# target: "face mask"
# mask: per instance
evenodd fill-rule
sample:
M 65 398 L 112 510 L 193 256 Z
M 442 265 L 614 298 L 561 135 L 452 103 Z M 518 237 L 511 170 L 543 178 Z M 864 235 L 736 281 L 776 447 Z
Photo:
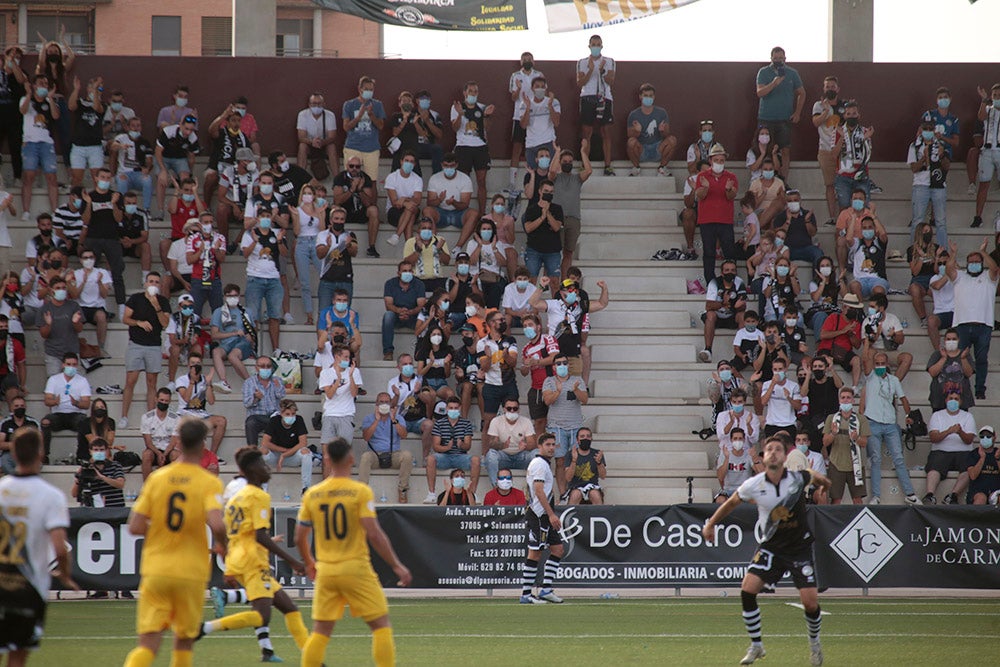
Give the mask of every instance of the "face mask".
M 537 88 L 533 89 L 533 94 L 536 100 L 540 100 L 545 97 L 546 90 L 545 86 L 541 88 Z
M 742 452 L 745 444 L 744 440 L 741 439 L 737 440 L 731 440 L 731 445 L 733 450 L 737 452 Z
M 55 260 L 51 261 L 51 267 L 54 269 L 60 269 L 62 266 L 62 261 L 60 260 Z
M 1000 100 L 997 99 L 993 99 L 992 102 L 994 108 L 996 108 L 1000 109 Z
M 989 436 L 980 436 L 980 443 L 984 449 L 988 449 L 992 448 L 994 444 L 993 437 Z
M 115 112 L 120 112 L 123 106 L 124 105 L 120 102 L 111 102 L 110 105 L 111 110 Z
M 82 259 L 81 263 L 84 269 L 93 269 L 95 265 L 96 261 L 94 258 L 90 258 L 86 259 Z
M 879 377 L 885 377 L 887 373 L 887 366 L 878 366 L 874 368 L 875 374 Z
M 110 188 L 111 182 L 108 180 L 102 179 L 97 181 L 97 189 L 102 191 Z
M 96 451 L 92 453 L 92 458 L 94 462 L 102 462 L 106 461 L 106 451 Z
M 371 100 L 373 96 L 373 90 L 363 90 L 361 93 L 361 98 L 364 100 Z
M 536 328 L 532 327 L 524 327 L 524 333 L 525 337 L 529 340 L 534 340 L 537 334 Z
M 946 351 L 953 352 L 958 350 L 959 341 L 955 340 L 944 340 L 944 346 Z
M 779 277 L 786 277 L 790 271 L 790 266 L 780 265 L 776 267 L 776 272 Z
M 335 311 L 341 313 L 345 312 L 348 308 L 348 303 L 342 302 L 335 302 L 333 305 Z
M 430 109 L 431 101 L 430 99 L 423 98 L 418 101 L 418 105 L 421 110 L 426 110 Z
M 159 295 L 159 286 L 153 285 L 148 285 L 145 290 L 148 295 L 154 297 Z
M 818 380 L 822 380 L 825 378 L 826 372 L 825 370 L 820 370 L 818 369 L 813 371 L 813 375 L 814 379 Z
M 862 235 L 865 240 L 870 240 L 874 239 L 875 235 L 875 229 L 866 229 L 862 231 Z
M 922 235 L 922 239 L 924 243 L 928 243 L 932 240 L 933 236 L 933 234 L 929 233 L 925 233 Z
M 564 378 L 568 376 L 569 369 L 567 365 L 557 365 L 555 368 L 556 372 L 559 377 Z
M 569 163 L 561 163 L 561 170 L 563 173 L 567 173 L 567 174 L 572 172 L 573 166 L 571 162 Z
M 348 359 L 343 359 L 339 361 L 339 367 L 343 370 L 347 370 L 350 366 L 350 360 Z
M 642 105 L 647 107 L 652 106 L 654 102 L 654 97 L 644 96 L 641 101 L 642 101 Z
M 470 305 L 465 308 L 465 313 L 467 318 L 474 317 L 477 313 L 477 307 L 474 305 Z
M 83 200 L 80 198 L 74 198 L 72 201 L 73 208 L 78 209 L 82 208 Z
M 268 380 L 272 377 L 273 373 L 273 369 L 268 368 L 258 370 L 258 376 L 263 380 Z
M 706 144 L 711 143 L 714 137 L 714 131 L 702 131 L 700 137 L 701 135 L 701 141 Z
M 305 203 L 312 203 L 314 199 L 314 195 L 310 194 L 303 194 L 302 197 L 302 202 Z
M 753 324 L 747 324 L 745 327 L 748 332 L 751 333 L 755 332 L 757 329 L 757 325 Z
M 946 402 L 946 407 L 947 411 L 952 412 L 957 412 L 960 407 L 959 400 L 951 399 Z
M 258 218 L 258 222 L 260 229 L 266 231 L 271 228 L 271 220 L 268 218 Z
M 262 184 L 258 187 L 262 195 L 269 195 L 273 193 L 273 184 Z
M 982 263 L 978 262 L 970 262 L 967 267 L 967 270 L 970 275 L 976 276 L 983 272 Z
M 924 141 L 930 141 L 934 139 L 934 132 L 927 130 L 922 130 L 921 136 Z
M 572 305 L 576 303 L 578 299 L 578 296 L 576 292 L 567 292 L 564 297 L 565 302 Z
M 385 403 L 381 403 L 377 405 L 377 409 L 378 413 L 382 415 L 386 415 L 390 413 L 391 408 L 390 404 Z
M 496 214 L 503 214 L 506 210 L 506 209 L 505 205 L 501 204 L 494 204 L 492 208 L 493 208 L 493 212 Z
M 951 102 L 950 98 L 942 98 L 938 99 L 937 104 L 939 108 L 946 109 L 950 107 L 950 102 Z
M 400 273 L 400 280 L 405 284 L 410 283 L 413 279 L 413 273 L 409 271 L 405 271 Z
M 194 365 L 190 367 L 190 371 L 193 371 L 195 375 L 200 376 L 202 372 L 202 365 L 200 364 L 194 364 Z
M 519 412 L 511 412 L 505 411 L 504 415 L 507 420 L 511 423 L 513 423 L 517 421 L 519 417 Z
M 188 99 L 186 98 L 181 97 L 177 96 L 179 97 L 175 97 L 175 102 L 176 106 L 181 107 L 186 107 L 188 103 Z
M 852 199 L 851 204 L 853 210 L 861 212 L 865 207 L 865 203 L 863 199 Z
M 402 172 L 408 175 L 412 173 L 414 168 L 414 163 L 410 162 L 403 162 L 401 165 Z
M 713 162 L 711 168 L 714 174 L 721 174 L 725 169 L 725 164 L 721 163 Z
M 53 291 L 53 296 L 56 301 L 65 301 L 67 297 L 67 289 L 57 289 Z
M 318 116 L 322 114 L 325 108 L 321 105 L 314 105 L 310 107 L 310 111 L 314 116 Z
M 479 232 L 481 237 L 484 241 L 488 242 L 493 238 L 493 233 L 492 229 L 484 229 Z
M 738 415 L 743 413 L 745 405 L 741 404 L 734 404 L 733 403 L 732 408 L 733 413 Z
M 538 166 L 542 169 L 548 169 L 551 163 L 551 158 L 546 156 L 538 157 Z
M 785 319 L 785 324 L 787 328 L 792 328 L 796 326 L 797 324 L 797 320 L 795 319 Z
M 821 276 L 828 277 L 832 274 L 832 266 L 822 266 L 818 269 Z
M 478 99 L 477 95 L 467 95 L 465 99 L 466 99 L 466 104 L 469 106 L 475 105 Z
M 447 409 L 447 415 L 450 420 L 457 420 L 460 416 L 460 409 Z M 464 484 L 464 479 L 463 482 Z
M 77 372 L 77 368 L 73 366 L 64 366 L 64 375 L 71 378 L 75 376 Z
M 874 318 L 878 313 L 877 309 L 873 307 L 868 307 L 867 310 L 868 316 Z
M 282 421 L 286 426 L 290 426 L 294 425 L 297 416 L 293 415 L 289 416 L 283 415 L 282 417 Z
M 193 307 L 182 307 L 181 310 L 181 314 L 185 317 L 189 317 L 193 315 L 194 311 Z
M 731 370 L 727 369 L 719 370 L 720 379 L 724 382 L 728 382 L 732 380 L 733 375 Z
M 796 449 L 803 454 L 807 454 L 809 450 L 809 445 L 807 444 L 796 444 Z
M 786 378 L 786 372 L 784 371 L 775 371 L 774 374 L 775 378 L 780 382 L 783 382 Z
M 801 209 L 801 202 L 788 202 L 787 206 L 790 213 L 794 214 L 798 214 Z
M 234 110 L 242 117 L 246 117 L 245 116 L 247 112 L 247 109 L 243 108 L 238 108 Z
M 447 311 L 450 310 L 450 306 L 451 304 L 450 300 L 442 300 L 439 305 L 440 305 L 441 310 Z
M 461 490 L 465 487 L 466 481 L 464 477 L 459 476 L 452 479 L 452 484 L 453 488 Z M 449 416 L 453 412 L 449 409 Z M 455 412 L 458 413 L 457 409 Z
M 599 57 L 602 51 L 602 46 L 591 46 L 590 48 L 590 52 L 592 57 Z
M 337 223 L 335 222 L 331 224 L 332 230 L 338 234 L 343 232 L 345 227 L 345 223 Z
M 26 408 L 23 407 L 19 408 L 15 408 L 13 411 L 14 416 L 20 419 L 24 418 L 26 414 Z
M 845 125 L 849 128 L 854 128 L 858 126 L 859 122 L 859 118 L 846 118 L 845 121 Z
M 137 204 L 126 204 L 124 207 L 125 212 L 130 215 L 134 215 L 137 212 L 138 208 Z
M 457 171 L 455 167 L 444 167 L 443 171 L 446 178 L 450 178 L 454 177 Z
M 475 345 L 476 340 L 475 338 L 466 336 L 463 336 L 462 338 L 463 344 L 467 347 L 471 347 L 474 343 Z
M 239 303 L 239 296 L 226 296 L 225 299 L 226 304 L 231 308 L 237 307 Z
M 519 279 L 515 281 L 516 288 L 520 291 L 523 291 L 527 289 L 529 281 L 524 279 Z
M 430 338 L 431 343 L 434 345 L 440 345 L 443 339 L 441 335 L 432 335 Z
M 424 242 L 430 241 L 433 237 L 433 230 L 427 229 L 422 229 L 419 233 L 421 240 L 426 241 Z
M 587 451 L 591 448 L 592 440 L 588 439 L 579 439 L 579 449 L 582 451 Z
M 763 170 L 761 173 L 762 178 L 766 180 L 769 180 L 773 178 L 775 174 L 775 170 Z
M 513 486 L 513 480 L 507 479 L 497 480 L 497 487 L 501 490 L 505 491 L 509 491 Z
M 401 372 L 404 377 L 411 377 L 414 373 L 414 368 L 412 364 L 404 364 L 401 369 Z
M 853 403 L 840 403 L 839 408 L 841 412 L 846 413 L 850 412 L 853 408 Z
M 134 140 L 138 139 L 141 135 L 142 134 L 138 131 L 129 131 L 128 134 L 130 138 Z
M 184 202 L 189 203 L 193 202 L 195 198 L 195 195 L 187 193 L 182 193 L 181 198 Z
M 47 87 L 41 86 L 43 87 L 36 87 L 36 95 L 41 98 L 47 97 L 49 90 Z
M 347 342 L 346 336 L 342 335 L 334 335 L 333 338 L 333 343 L 336 344 L 346 344 Z

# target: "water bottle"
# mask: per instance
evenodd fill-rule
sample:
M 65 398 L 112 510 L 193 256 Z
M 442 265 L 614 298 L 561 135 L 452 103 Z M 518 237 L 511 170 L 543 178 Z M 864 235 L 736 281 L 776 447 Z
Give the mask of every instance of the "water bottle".
M 696 320 L 693 314 L 689 314 L 689 324 L 690 328 L 696 328 L 697 326 Z
M 901 325 L 903 329 L 904 329 L 908 328 L 909 324 L 907 319 L 902 319 L 901 321 Z
M 388 499 L 384 491 L 383 490 L 378 501 L 381 503 L 387 503 Z
M 291 498 L 290 494 L 286 491 L 283 495 L 283 501 L 286 502 L 290 502 Z

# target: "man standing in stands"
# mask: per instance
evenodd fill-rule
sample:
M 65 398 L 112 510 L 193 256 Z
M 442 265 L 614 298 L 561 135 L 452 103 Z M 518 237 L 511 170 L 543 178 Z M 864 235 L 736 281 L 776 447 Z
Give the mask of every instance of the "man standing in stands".
M 697 211 L 697 223 L 699 227 L 703 245 L 703 269 L 706 286 L 715 278 L 716 246 L 721 244 L 724 258 L 734 259 L 736 255 L 733 226 L 734 220 L 734 206 L 733 201 L 737 195 L 739 183 L 735 174 L 726 170 L 726 152 L 722 144 L 715 144 L 709 151 L 711 170 L 699 173 L 696 180 L 695 195 L 698 202 Z
M 954 312 L 953 323 L 959 334 L 959 349 L 973 348 L 975 355 L 976 378 L 975 383 L 975 397 L 979 400 L 985 400 L 988 357 L 993 326 L 995 321 L 995 296 L 1000 278 L 1000 270 L 991 255 L 986 252 L 987 240 L 984 239 L 978 250 L 968 253 L 966 271 L 959 272 L 956 262 L 958 247 L 953 241 L 949 245 L 949 255 L 946 268 L 946 275 L 954 284 Z M 1000 87 L 996 92 L 1000 102 Z
M 583 140 L 589 147 L 594 128 L 598 127 L 601 137 L 605 167 L 604 176 L 614 176 L 615 172 L 611 164 L 611 138 L 610 127 L 613 121 L 613 97 L 611 88 L 617 74 L 615 61 L 602 55 L 603 43 L 600 35 L 592 35 L 589 41 L 590 54 L 588 58 L 580 59 L 577 64 L 576 75 L 576 82 L 581 91 L 580 110 L 580 120 Z
M 756 79 L 756 93 L 759 100 L 758 121 L 761 126 L 768 128 L 771 136 L 781 151 L 778 172 L 782 180 L 787 180 L 790 163 L 790 150 L 792 134 L 792 126 L 799 122 L 805 99 L 805 92 L 800 76 L 796 70 L 786 65 L 786 55 L 783 47 L 777 46 L 771 50 L 771 62 L 759 70 Z

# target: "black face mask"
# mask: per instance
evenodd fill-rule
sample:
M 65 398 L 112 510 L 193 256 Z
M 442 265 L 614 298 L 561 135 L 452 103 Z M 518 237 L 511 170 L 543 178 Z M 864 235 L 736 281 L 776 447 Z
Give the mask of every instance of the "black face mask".
M 108 413 L 106 409 L 95 409 L 93 412 L 93 416 L 96 418 L 106 418 Z
M 552 202 L 554 197 L 553 193 L 544 193 L 540 195 L 540 199 L 547 202 Z
M 39 231 L 41 236 L 46 237 L 51 236 L 52 232 L 52 229 L 40 229 Z
M 56 269 L 60 269 L 62 266 L 62 261 L 60 260 L 55 260 L 57 261 L 52 261 L 50 262 L 51 268 Z
M 162 412 L 166 412 L 169 408 L 170 403 L 158 402 L 156 404 L 157 411 L 158 410 Z
M 196 364 L 191 367 L 191 368 L 195 373 L 197 375 L 201 375 L 202 371 L 202 365 L 198 364 Z
M 345 224 L 340 224 L 334 223 L 331 225 L 334 232 L 338 233 L 338 234 L 343 232 L 345 228 Z
M 573 164 L 571 163 L 561 163 L 560 168 L 561 166 L 561 171 L 564 173 L 571 173 L 573 168 Z
M 337 344 L 346 344 L 346 336 L 342 335 L 335 335 L 333 338 L 334 343 Z
M 13 411 L 14 416 L 19 419 L 23 419 L 26 414 L 26 408 L 22 407 L 18 408 L 15 408 Z
M 928 243 L 932 240 L 933 236 L 933 234 L 929 233 L 925 233 L 922 235 L 922 239 L 924 243 Z
M 732 282 L 735 280 L 736 274 L 732 273 L 724 273 L 723 275 L 722 273 L 723 280 L 726 282 Z
M 592 440 L 590 439 L 579 439 L 579 449 L 583 451 L 587 451 L 591 448 Z
M 47 270 L 51 268 L 51 263 L 47 260 L 43 260 L 41 263 L 41 267 L 43 270 Z
M 498 325 L 497 327 L 498 331 L 502 334 L 506 332 L 507 330 L 507 323 L 505 320 L 501 320 Z
M 463 342 L 466 347 L 470 347 L 474 345 L 476 342 L 475 338 L 463 336 L 462 338 Z
M 58 54 L 48 54 L 46 58 L 48 62 L 57 63 L 61 61 L 61 56 Z
M 837 97 L 837 92 L 832 90 L 829 90 L 824 93 L 824 97 L 828 100 L 835 100 Z
M 0 340 L 5 340 L 8 336 L 8 330 L 0 330 Z
M 850 128 L 853 128 L 857 126 L 859 122 L 859 118 L 849 118 L 845 119 L 845 125 Z
M 533 61 L 527 60 L 529 61 L 526 61 L 522 62 L 522 68 L 526 71 L 531 71 L 533 68 Z
M 812 373 L 814 379 L 818 380 L 822 380 L 824 379 L 826 374 L 825 370 L 814 370 Z

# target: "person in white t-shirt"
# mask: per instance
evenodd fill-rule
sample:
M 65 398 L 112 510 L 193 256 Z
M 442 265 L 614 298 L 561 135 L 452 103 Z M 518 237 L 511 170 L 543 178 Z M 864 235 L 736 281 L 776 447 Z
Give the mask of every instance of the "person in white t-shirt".
M 485 212 L 487 195 L 486 174 L 490 166 L 490 157 L 487 141 L 487 128 L 495 110 L 495 105 L 491 104 L 487 105 L 479 101 L 479 87 L 475 81 L 468 81 L 464 87 L 462 101 L 455 101 L 450 112 L 450 117 L 452 128 L 456 135 L 455 152 L 458 158 L 458 170 L 470 175 L 474 169 L 476 176 L 478 209 Z
M 284 296 L 284 289 L 281 283 L 280 258 L 288 254 L 284 228 L 279 228 L 274 232 L 271 218 L 263 210 L 257 212 L 256 225 L 244 233 L 241 244 L 242 253 L 247 260 L 246 268 L 247 276 L 245 304 L 251 321 L 264 322 L 264 312 L 261 308 L 261 302 L 265 302 L 270 340 L 275 356 L 279 349 L 280 323 L 282 319 L 282 300 Z
M 793 438 L 796 433 L 796 413 L 801 407 L 802 402 L 797 382 L 792 378 L 787 378 L 787 362 L 782 358 L 776 358 L 772 363 L 773 378 L 761 385 L 760 392 L 754 392 L 755 408 L 759 414 L 765 405 L 767 409 L 765 420 L 764 436 L 769 437 L 782 430 L 787 431 Z
M 838 128 L 844 123 L 845 101 L 838 96 L 840 91 L 837 76 L 826 76 L 823 81 L 823 97 L 814 103 L 812 111 L 812 121 L 818 132 L 818 148 L 817 159 L 823 178 L 825 189 L 825 195 L 830 219 L 835 220 L 840 212 L 834 185 L 837 168 L 838 156 L 834 150 Z
M 423 195 L 423 182 L 420 176 L 414 173 L 416 162 L 416 154 L 409 148 L 402 152 L 400 168 L 388 175 L 385 181 L 386 203 L 386 219 L 389 224 L 397 229 L 386 241 L 393 246 L 397 245 L 400 238 L 407 239 L 412 236 L 414 223 L 418 216 Z
M 166 267 L 169 275 L 164 278 L 165 283 L 164 294 L 171 294 L 179 291 L 190 292 L 193 267 L 187 260 L 187 250 L 188 236 L 199 229 L 200 224 L 198 218 L 191 218 L 183 227 L 184 236 L 171 242 L 166 257 Z
M 96 257 L 94 251 L 89 249 L 83 249 L 80 254 L 82 268 L 75 271 L 68 276 L 67 288 L 71 299 L 77 301 L 82 310 L 85 321 L 95 325 L 98 345 L 104 356 L 110 356 L 105 351 L 105 346 L 107 335 L 107 316 L 105 299 L 111 291 L 113 283 L 110 273 L 102 268 L 95 268 Z
M 973 414 L 960 408 L 961 391 L 952 391 L 946 396 L 945 409 L 934 412 L 928 422 L 928 435 L 931 442 L 931 448 L 925 468 L 927 492 L 923 499 L 923 504 L 937 504 L 935 493 L 938 485 L 952 470 L 959 473 L 952 491 L 944 500 L 944 504 L 958 504 L 960 498 L 968 485 L 967 458 L 969 453 L 975 449 L 974 441 L 978 432 Z
M 531 80 L 531 91 L 523 91 L 520 98 L 515 102 L 515 117 L 518 123 L 525 130 L 526 162 L 530 172 L 541 166 L 536 160 L 537 153 L 543 147 L 549 149 L 549 155 L 553 154 L 556 135 L 556 129 L 560 124 L 561 106 L 554 93 L 548 90 L 546 79 L 539 74 Z
M 975 395 L 978 400 L 985 400 L 989 350 L 995 318 L 995 297 L 1000 276 L 1000 268 L 986 250 L 988 239 L 984 239 L 978 250 L 968 254 L 966 270 L 960 272 L 956 264 L 958 248 L 954 242 L 949 242 L 949 253 L 946 274 L 954 284 L 955 303 L 953 325 L 959 331 L 959 349 L 973 348 L 976 368 Z
M 616 76 L 616 66 L 615 61 L 602 55 L 603 42 L 599 35 L 592 35 L 589 40 L 590 56 L 578 61 L 576 71 L 576 82 L 581 91 L 580 112 L 580 119 L 583 141 L 589 145 L 594 128 L 598 126 L 602 141 L 605 165 L 604 176 L 614 176 L 615 172 L 611 165 L 611 138 L 610 127 L 613 116 L 613 98 L 611 89 Z
M 48 463 L 52 432 L 68 430 L 75 432 L 79 430 L 79 426 L 88 418 L 91 402 L 91 388 L 86 378 L 79 374 L 80 364 L 78 354 L 67 351 L 62 358 L 63 371 L 48 378 L 44 392 L 44 403 L 52 411 L 40 421 L 45 444 L 45 458 Z
M 355 400 L 363 383 L 360 371 L 351 360 L 350 349 L 344 345 L 336 345 L 332 348 L 334 364 L 319 374 L 318 386 L 324 395 L 321 438 L 321 442 L 329 442 L 339 437 L 351 442 L 354 436 L 354 426 L 353 422 L 356 411 Z
M 519 266 L 514 273 L 513 280 L 504 289 L 501 304 L 501 311 L 507 319 L 507 331 L 522 326 L 521 319 L 534 312 L 529 302 L 532 296 L 538 288 L 530 282 L 530 273 L 524 266 Z
M 524 92 L 531 88 L 531 83 L 534 78 L 544 76 L 542 72 L 534 68 L 534 56 L 529 52 L 523 52 L 520 57 L 521 68 L 511 74 L 509 82 L 509 89 L 511 100 L 514 104 L 513 125 L 511 141 L 512 145 L 512 153 L 510 163 L 510 190 L 514 191 L 518 182 L 517 177 L 517 172 L 522 152 L 525 145 L 526 132 L 519 122 L 519 116 L 517 112 L 517 103 L 521 98 Z
M 472 235 L 474 223 L 479 219 L 479 211 L 470 205 L 473 188 L 470 176 L 457 170 L 458 158 L 454 152 L 449 152 L 442 157 L 442 171 L 433 174 L 428 181 L 426 206 L 423 210 L 423 216 L 430 218 L 438 230 L 448 227 L 453 227 L 461 229 L 459 240 L 455 247 L 456 251 Z
M 339 160 L 336 143 L 337 129 L 337 118 L 335 113 L 324 107 L 324 98 L 322 94 L 315 93 L 309 96 L 309 107 L 298 113 L 296 127 L 298 139 L 297 164 L 305 169 L 312 160 L 328 159 L 331 174 L 339 173 Z
M 9 231 L 7 213 L 10 213 L 11 218 L 16 218 L 17 214 L 16 203 L 13 195 L 2 189 L 2 178 L 0 178 L 0 266 L 12 267 L 10 254 L 12 246 L 12 242 Z
M 954 312 L 954 283 L 948 278 L 946 271 L 949 252 L 944 248 L 938 247 L 936 256 L 935 273 L 929 281 L 930 292 L 933 300 L 933 314 L 928 317 L 927 324 L 928 337 L 930 338 L 932 349 L 938 349 L 940 345 L 940 332 L 952 328 Z

